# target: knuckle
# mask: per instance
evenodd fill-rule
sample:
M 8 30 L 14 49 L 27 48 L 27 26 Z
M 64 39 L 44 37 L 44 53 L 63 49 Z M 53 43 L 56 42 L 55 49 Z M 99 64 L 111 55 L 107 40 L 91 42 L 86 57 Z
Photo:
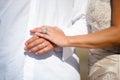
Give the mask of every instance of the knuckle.
M 36 48 L 32 48 L 31 51 L 34 52 L 36 51 Z
M 29 45 L 30 47 L 34 46 L 34 43 L 32 43 Z
M 32 48 L 33 44 L 30 44 L 26 47 L 31 48 Z
M 26 42 L 27 46 L 30 42 L 30 40 L 27 40 Z
M 29 44 L 34 40 L 32 39 L 30 39 L 26 42 Z
M 38 45 L 37 48 L 39 51 L 42 47 L 42 45 Z
M 29 49 L 32 47 L 29 45 L 25 46 Z

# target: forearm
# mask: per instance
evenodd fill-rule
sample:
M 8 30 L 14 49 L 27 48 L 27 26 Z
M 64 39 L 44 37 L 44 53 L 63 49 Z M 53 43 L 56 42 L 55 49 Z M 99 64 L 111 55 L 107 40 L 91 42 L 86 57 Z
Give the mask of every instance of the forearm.
M 71 36 L 68 36 L 68 44 L 65 46 L 72 46 L 84 48 L 100 48 L 109 47 L 113 46 L 120 45 L 120 34 L 119 36 L 120 31 L 120 27 L 110 27 L 110 28 L 97 32 L 86 35 Z

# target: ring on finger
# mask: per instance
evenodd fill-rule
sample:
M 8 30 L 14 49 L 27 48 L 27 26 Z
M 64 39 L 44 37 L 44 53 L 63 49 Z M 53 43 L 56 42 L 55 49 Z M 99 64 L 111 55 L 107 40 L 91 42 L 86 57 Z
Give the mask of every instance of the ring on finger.
M 43 47 L 43 48 L 47 46 L 44 42 L 40 45 Z
M 48 30 L 47 26 L 44 30 L 44 33 L 47 34 L 48 34 Z

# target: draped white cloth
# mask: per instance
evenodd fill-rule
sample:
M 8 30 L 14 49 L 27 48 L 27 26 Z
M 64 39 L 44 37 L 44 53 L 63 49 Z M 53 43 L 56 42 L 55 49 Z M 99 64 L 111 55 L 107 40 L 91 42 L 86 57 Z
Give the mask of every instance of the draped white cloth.
M 66 35 L 72 35 L 83 34 L 87 33 L 86 26 L 85 15 L 87 0 L 0 0 L 0 80 L 78 80 L 80 79 L 79 70 L 79 60 L 75 53 L 73 52 L 75 48 L 70 48 L 68 47 L 64 48 L 60 48 L 49 52 L 43 55 L 37 56 L 39 55 L 30 54 L 24 50 L 24 45 L 25 41 L 29 39 L 32 35 L 30 35 L 29 30 L 33 28 L 42 26 L 43 25 L 56 26 L 60 28 L 64 31 Z

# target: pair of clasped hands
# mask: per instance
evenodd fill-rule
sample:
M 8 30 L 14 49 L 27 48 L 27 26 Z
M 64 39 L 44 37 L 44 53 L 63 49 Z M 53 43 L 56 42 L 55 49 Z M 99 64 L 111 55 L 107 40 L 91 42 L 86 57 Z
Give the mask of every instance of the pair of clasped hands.
M 66 39 L 64 38 L 66 38 L 63 31 L 56 27 L 44 26 L 36 28 L 35 28 L 31 30 L 30 29 L 30 33 L 35 34 L 25 42 L 25 48 L 24 49 L 30 53 L 41 55 L 41 54 L 45 54 L 45 53 L 55 49 L 55 48 L 59 47 L 63 47 L 65 43 L 64 43 Z M 62 41 L 64 42 L 61 42 Z

